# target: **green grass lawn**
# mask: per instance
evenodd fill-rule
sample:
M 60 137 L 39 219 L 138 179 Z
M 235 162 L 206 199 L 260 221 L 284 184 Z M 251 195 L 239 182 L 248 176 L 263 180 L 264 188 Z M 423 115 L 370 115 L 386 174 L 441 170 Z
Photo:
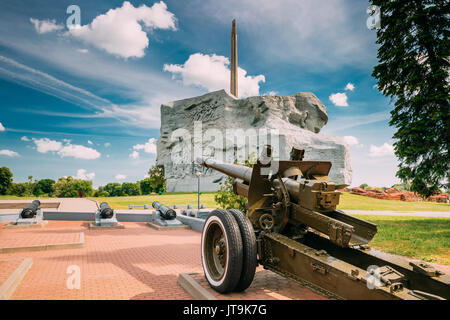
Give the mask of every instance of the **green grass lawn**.
M 340 204 L 337 208 L 344 210 L 400 211 L 450 211 L 450 204 L 446 204 L 427 202 L 409 202 L 390 200 L 381 200 L 347 193 L 343 193 L 340 199 Z M 164 204 L 197 204 L 197 193 L 167 193 L 162 195 L 153 194 L 148 196 L 115 197 L 101 198 L 90 198 L 99 202 L 106 201 L 113 207 L 119 209 L 127 209 L 129 204 L 150 204 L 154 201 L 158 201 Z M 214 200 L 214 192 L 208 192 L 201 195 L 200 202 L 210 208 L 214 208 L 218 207 Z
M 356 195 L 344 192 L 340 198 L 339 209 L 346 210 L 360 210 L 383 211 L 450 211 L 450 204 L 441 203 L 425 202 L 409 202 L 393 200 L 385 200 L 372 198 L 364 196 Z
M 376 199 L 347 193 L 343 193 L 340 198 L 340 203 L 338 208 L 344 210 L 360 210 L 383 211 L 450 211 L 450 204 L 426 202 L 407 202 L 401 201 Z M 150 204 L 154 201 L 158 201 L 164 204 L 197 204 L 197 193 L 167 193 L 160 195 L 156 194 L 141 196 L 118 197 L 90 198 L 99 202 L 106 201 L 114 208 L 119 209 L 127 209 L 129 204 Z M 214 192 L 206 192 L 201 194 L 201 203 L 204 204 L 209 208 L 215 208 L 217 205 L 214 200 Z M 35 199 L 35 197 L 0 196 L 0 199 Z
M 408 217 L 396 216 L 388 216 L 358 215 L 358 218 L 370 221 L 378 225 L 378 232 L 370 244 L 373 248 L 379 249 L 385 252 L 411 257 L 441 264 L 450 265 L 450 219 L 446 218 Z

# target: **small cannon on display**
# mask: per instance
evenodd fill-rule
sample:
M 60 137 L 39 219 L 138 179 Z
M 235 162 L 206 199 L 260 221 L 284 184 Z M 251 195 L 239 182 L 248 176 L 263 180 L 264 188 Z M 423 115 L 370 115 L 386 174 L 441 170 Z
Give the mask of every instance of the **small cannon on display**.
M 21 211 L 17 219 L 14 224 L 17 225 L 28 226 L 40 224 L 46 223 L 43 220 L 43 214 L 42 209 L 39 208 L 41 204 L 40 200 L 35 200 Z
M 170 208 L 166 205 L 164 205 L 157 201 L 153 201 L 152 205 L 155 211 L 152 216 L 152 220 L 148 224 L 152 227 L 158 230 L 176 228 L 186 228 L 186 226 L 177 219 L 177 214 L 175 210 Z
M 111 208 L 106 202 L 102 202 L 100 205 L 100 217 L 103 219 L 108 219 L 112 218 L 114 214 L 114 210 L 112 209 Z
M 369 248 L 368 244 L 377 232 L 377 225 L 354 217 L 338 209 L 341 185 L 336 185 L 328 175 L 331 168 L 331 162 L 321 161 L 303 161 L 304 149 L 292 148 L 289 161 L 273 161 L 271 146 L 265 146 L 261 156 L 252 168 L 235 164 L 227 164 L 211 159 L 197 159 L 198 163 L 207 168 L 215 170 L 235 179 L 233 186 L 234 193 L 247 198 L 247 214 L 235 209 L 212 211 L 206 220 L 202 232 L 201 255 L 203 268 L 207 281 L 214 290 L 223 293 L 244 291 L 251 285 L 258 264 L 276 273 L 299 282 L 332 299 L 450 299 L 450 276 L 443 274 L 424 262 L 414 263 L 400 257 L 394 257 Z
M 99 205 L 99 209 L 96 211 L 95 216 L 95 226 L 92 227 L 122 227 L 122 225 L 118 223 L 118 222 L 115 211 L 105 202 L 103 202 Z
M 20 217 L 24 219 L 31 218 L 32 218 L 36 216 L 38 212 L 40 204 L 41 204 L 39 200 L 34 200 L 34 201 L 25 208 L 24 208 L 20 214 Z
M 175 211 L 167 206 L 162 204 L 157 201 L 154 201 L 152 204 L 153 208 L 155 208 L 158 212 L 162 220 L 175 220 L 177 215 Z

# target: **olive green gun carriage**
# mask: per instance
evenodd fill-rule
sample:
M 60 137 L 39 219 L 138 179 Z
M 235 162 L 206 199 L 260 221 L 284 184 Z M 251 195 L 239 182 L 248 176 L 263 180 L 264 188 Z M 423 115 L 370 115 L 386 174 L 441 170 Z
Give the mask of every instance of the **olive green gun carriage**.
M 252 168 L 234 164 L 226 164 L 210 159 L 197 159 L 203 166 L 223 173 L 235 179 L 233 187 L 235 193 L 248 199 L 246 214 L 236 209 L 225 210 L 219 209 L 212 211 L 206 220 L 202 233 L 202 263 L 206 279 L 214 290 L 223 293 L 244 291 L 251 285 L 258 263 L 265 268 L 296 281 L 327 297 L 340 299 L 450 299 L 450 277 L 436 270 L 425 262 L 415 263 L 371 249 L 368 245 L 377 232 L 377 225 L 349 215 L 338 209 L 341 185 L 336 185 L 328 176 L 331 166 L 331 162 L 319 161 L 303 161 L 304 149 L 292 148 L 291 159 L 287 161 L 275 161 L 271 159 L 272 148 L 266 145 L 260 158 Z

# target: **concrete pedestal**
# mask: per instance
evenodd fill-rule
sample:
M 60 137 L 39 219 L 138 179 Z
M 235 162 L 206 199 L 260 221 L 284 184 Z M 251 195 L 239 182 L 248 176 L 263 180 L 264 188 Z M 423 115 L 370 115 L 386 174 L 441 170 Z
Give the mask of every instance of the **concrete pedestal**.
M 169 220 L 162 219 L 158 211 L 157 211 L 153 213 L 153 214 L 155 218 L 150 222 L 148 222 L 148 225 L 158 230 L 171 229 L 190 229 L 190 227 L 186 225 L 185 225 L 177 219 Z
M 22 218 L 20 213 L 16 221 L 14 222 L 10 225 L 9 226 L 13 228 L 17 228 L 38 227 L 42 227 L 46 225 L 47 223 L 48 222 L 43 220 L 43 213 L 42 209 L 38 209 L 35 216 L 31 218 Z
M 95 214 L 95 223 L 90 223 L 89 226 L 90 229 L 121 229 L 125 228 L 124 225 L 119 223 L 116 217 L 116 215 L 115 210 L 112 217 L 107 219 L 105 219 L 101 218 L 100 212 L 98 209 Z

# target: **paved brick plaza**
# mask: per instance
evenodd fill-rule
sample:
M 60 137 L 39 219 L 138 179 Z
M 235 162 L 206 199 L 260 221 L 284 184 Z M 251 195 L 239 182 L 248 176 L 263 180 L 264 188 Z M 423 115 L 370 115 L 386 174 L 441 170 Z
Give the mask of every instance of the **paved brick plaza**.
M 79 233 L 84 232 L 85 244 L 83 248 L 9 253 L 0 254 L 0 274 L 4 279 L 25 256 L 33 258 L 33 265 L 10 299 L 192 299 L 178 284 L 177 280 L 180 273 L 199 273 L 196 277 L 203 286 L 208 286 L 204 280 L 200 254 L 201 233 L 190 230 L 157 231 L 142 223 L 124 222 L 125 229 L 113 230 L 89 230 L 88 222 L 68 221 L 49 221 L 47 226 L 41 229 L 4 229 L 5 222 L 0 227 L 0 247 L 22 246 L 39 244 L 78 241 Z M 321 297 L 293 282 L 282 278 L 268 271 L 257 272 L 253 286 L 244 294 L 223 296 L 217 295 L 219 299 L 320 299 Z M 69 266 L 79 266 L 81 275 L 80 289 L 68 289 L 66 283 L 71 274 L 67 273 Z
M 190 297 L 177 283 L 178 274 L 184 272 L 198 272 L 202 270 L 200 259 L 200 233 L 188 230 L 166 231 L 157 231 L 150 228 L 144 223 L 125 223 L 127 229 L 111 230 L 89 230 L 86 222 L 64 221 L 50 221 L 44 229 L 13 230 L 15 229 L 0 229 L 0 246 L 11 245 L 10 239 L 14 238 L 18 247 L 40 235 L 53 242 L 51 235 L 65 241 L 81 232 L 85 232 L 85 248 L 0 254 L 1 261 L 11 258 L 30 257 L 35 262 L 13 295 L 11 299 L 189 299 Z M 81 273 L 81 288 L 69 290 L 66 285 L 68 277 L 67 270 L 70 265 L 79 265 Z

